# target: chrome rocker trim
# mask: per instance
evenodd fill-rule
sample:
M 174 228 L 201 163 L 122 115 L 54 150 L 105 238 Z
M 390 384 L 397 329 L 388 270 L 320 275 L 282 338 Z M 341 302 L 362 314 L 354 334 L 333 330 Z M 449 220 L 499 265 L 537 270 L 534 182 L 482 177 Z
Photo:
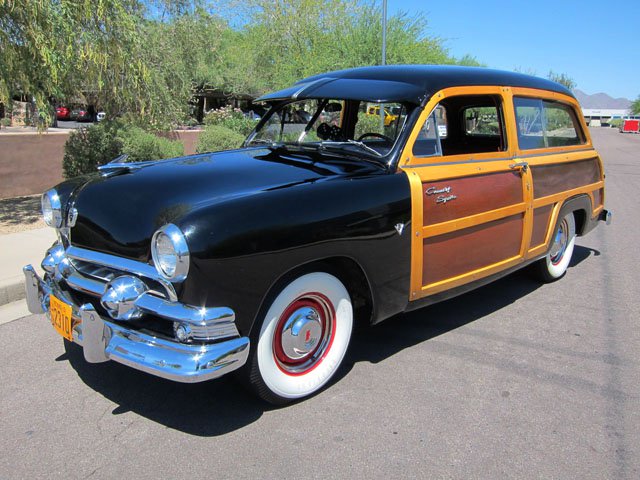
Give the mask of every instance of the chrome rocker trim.
M 249 351 L 249 339 L 245 337 L 232 338 L 219 343 L 203 345 L 195 345 L 171 341 L 120 326 L 99 315 L 90 303 L 78 306 L 69 297 L 55 282 L 42 280 L 30 264 L 23 268 L 25 280 L 28 308 L 32 314 L 49 314 L 49 298 L 51 294 L 72 306 L 72 315 L 74 319 L 81 319 L 73 327 L 73 341 L 83 347 L 85 360 L 90 363 L 98 363 L 112 360 L 142 371 L 170 380 L 186 383 L 193 383 L 214 379 L 239 368 L 246 363 Z

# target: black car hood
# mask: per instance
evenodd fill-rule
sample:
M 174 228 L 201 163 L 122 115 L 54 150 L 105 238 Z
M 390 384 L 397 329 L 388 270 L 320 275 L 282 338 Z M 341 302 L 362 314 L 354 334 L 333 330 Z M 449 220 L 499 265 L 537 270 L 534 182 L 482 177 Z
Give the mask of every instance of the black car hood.
M 222 204 L 240 196 L 253 195 L 283 188 L 289 188 L 346 175 L 354 175 L 377 168 L 370 165 L 352 162 L 327 164 L 311 157 L 278 153 L 262 148 L 255 148 L 184 157 L 162 161 L 137 169 L 117 171 L 108 176 L 95 176 L 75 191 L 72 201 L 78 212 L 76 224 L 71 231 L 71 240 L 74 245 L 145 261 L 149 258 L 150 239 L 158 228 L 168 223 L 180 224 L 180 220 L 199 209 L 210 211 L 211 205 Z

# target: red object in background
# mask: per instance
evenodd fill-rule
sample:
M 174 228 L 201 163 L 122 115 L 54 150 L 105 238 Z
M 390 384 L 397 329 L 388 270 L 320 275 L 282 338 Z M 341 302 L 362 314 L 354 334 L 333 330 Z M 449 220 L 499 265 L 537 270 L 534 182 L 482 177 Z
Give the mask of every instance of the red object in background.
M 64 106 L 60 106 L 56 108 L 56 118 L 59 120 L 69 120 L 70 116 L 70 109 Z
M 624 133 L 639 133 L 640 131 L 640 119 L 625 119 L 621 128 L 620 131 Z

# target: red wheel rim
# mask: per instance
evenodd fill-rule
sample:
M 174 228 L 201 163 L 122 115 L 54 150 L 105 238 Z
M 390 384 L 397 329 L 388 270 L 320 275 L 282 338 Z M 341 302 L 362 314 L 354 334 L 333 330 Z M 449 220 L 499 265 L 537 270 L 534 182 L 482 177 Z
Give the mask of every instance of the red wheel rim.
M 322 294 L 315 292 L 310 292 L 300 296 L 288 305 L 279 318 L 273 335 L 273 354 L 276 365 L 284 374 L 296 376 L 307 374 L 318 366 L 324 359 L 330 350 L 335 334 L 335 310 L 330 300 Z

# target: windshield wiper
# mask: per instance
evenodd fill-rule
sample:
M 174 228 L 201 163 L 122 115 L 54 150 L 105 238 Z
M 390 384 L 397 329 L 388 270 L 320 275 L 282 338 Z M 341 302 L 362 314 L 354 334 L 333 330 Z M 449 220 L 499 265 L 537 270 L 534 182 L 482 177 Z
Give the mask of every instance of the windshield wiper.
M 262 145 L 275 145 L 275 142 L 271 140 L 263 139 L 253 139 L 248 142 L 247 146 Z
M 321 148 L 328 146 L 338 146 L 352 145 L 357 146 L 363 149 L 368 152 L 380 157 L 384 156 L 379 152 L 360 141 L 352 140 L 354 139 L 350 139 L 346 141 L 323 141 L 319 144 Z

